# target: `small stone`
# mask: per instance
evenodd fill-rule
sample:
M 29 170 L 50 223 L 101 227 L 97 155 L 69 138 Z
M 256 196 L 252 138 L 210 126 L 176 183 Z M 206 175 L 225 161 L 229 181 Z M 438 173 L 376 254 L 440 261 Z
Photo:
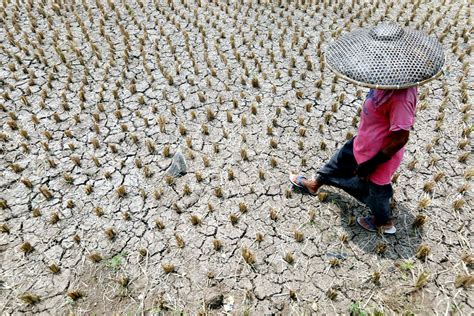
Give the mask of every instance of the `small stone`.
M 167 168 L 166 174 L 169 175 L 173 177 L 178 177 L 183 175 L 187 173 L 187 164 L 184 156 L 179 149 L 174 156 L 172 160 L 172 162 L 168 169 Z

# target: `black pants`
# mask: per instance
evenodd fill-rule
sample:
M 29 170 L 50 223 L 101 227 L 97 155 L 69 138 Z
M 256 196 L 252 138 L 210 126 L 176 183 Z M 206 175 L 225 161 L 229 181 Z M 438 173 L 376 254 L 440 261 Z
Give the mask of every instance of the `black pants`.
M 328 163 L 321 168 L 317 173 L 317 181 L 320 183 L 333 186 L 342 189 L 361 202 L 368 206 L 374 216 L 376 225 L 384 225 L 391 219 L 392 215 L 390 201 L 393 195 L 393 190 L 391 184 L 383 185 L 378 185 L 370 181 L 364 180 L 355 175 L 355 171 L 358 166 L 353 153 L 353 139 L 351 139 L 337 152 L 333 156 Z

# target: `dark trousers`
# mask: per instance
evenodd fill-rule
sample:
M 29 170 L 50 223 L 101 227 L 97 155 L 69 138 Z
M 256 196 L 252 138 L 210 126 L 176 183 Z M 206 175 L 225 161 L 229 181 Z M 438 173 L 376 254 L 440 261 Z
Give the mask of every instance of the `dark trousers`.
M 353 153 L 353 139 L 351 139 L 337 152 L 333 156 L 328 163 L 321 168 L 317 173 L 317 181 L 321 183 L 339 188 L 343 190 L 361 202 L 369 207 L 374 217 L 376 225 L 386 225 L 392 216 L 390 201 L 393 195 L 393 190 L 391 184 L 383 185 L 378 185 L 370 181 L 364 180 L 355 175 L 355 171 L 358 166 Z

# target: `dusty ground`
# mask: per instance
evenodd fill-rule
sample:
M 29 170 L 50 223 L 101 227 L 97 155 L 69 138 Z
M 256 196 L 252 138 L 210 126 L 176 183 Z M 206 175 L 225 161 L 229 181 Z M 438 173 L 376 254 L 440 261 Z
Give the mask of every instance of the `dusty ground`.
M 3 0 L 0 12 L 1 147 L 0 174 L 0 314 L 30 313 L 65 314 L 86 314 L 183 312 L 193 314 L 200 312 L 324 314 L 449 314 L 470 315 L 474 310 L 473 290 L 472 145 L 471 1 L 377 1 L 370 4 L 358 1 L 288 4 L 284 1 L 155 1 L 15 1 Z M 321 53 L 331 39 L 346 31 L 390 19 L 440 38 L 446 51 L 446 76 L 420 88 L 417 122 L 394 185 L 398 234 L 390 238 L 369 234 L 353 224 L 354 216 L 369 211 L 343 192 L 328 187 L 316 199 L 290 191 L 287 179 L 289 170 L 312 175 L 357 128 L 358 113 L 367 90 L 336 80 L 325 65 Z M 180 178 L 165 177 L 165 172 L 178 149 L 187 157 L 188 173 Z

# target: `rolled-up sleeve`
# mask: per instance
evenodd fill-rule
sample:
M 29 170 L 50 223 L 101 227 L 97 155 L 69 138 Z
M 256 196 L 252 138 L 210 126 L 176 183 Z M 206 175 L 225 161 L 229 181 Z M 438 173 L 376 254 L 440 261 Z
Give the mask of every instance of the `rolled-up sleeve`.
M 413 126 L 415 122 L 416 106 L 417 98 L 416 96 L 417 92 L 417 88 L 409 88 L 403 95 L 399 95 L 392 101 L 393 103 L 390 110 L 390 131 L 405 130 L 410 130 Z

